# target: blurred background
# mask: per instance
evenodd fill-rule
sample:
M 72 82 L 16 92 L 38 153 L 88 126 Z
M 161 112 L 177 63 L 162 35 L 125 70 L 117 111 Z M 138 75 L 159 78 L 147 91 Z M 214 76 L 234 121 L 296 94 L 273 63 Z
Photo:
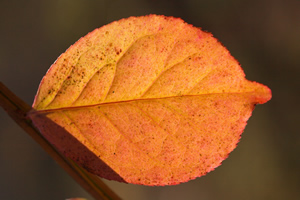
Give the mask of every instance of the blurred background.
M 25 0 L 0 0 L 0 80 L 17 95 L 31 106 L 40 81 L 50 66 L 69 46 L 92 30 L 119 19 L 138 15 L 157 14 L 179 17 L 187 22 L 210 32 L 223 43 L 241 64 L 248 80 L 254 80 L 270 87 L 273 93 L 273 99 L 265 105 L 258 105 L 249 121 L 238 146 L 223 163 L 219 168 L 203 177 L 176 186 L 156 187 L 149 187 L 106 181 L 111 188 L 124 199 L 137 200 L 168 199 L 211 200 L 224 199 L 263 200 L 300 199 L 300 159 L 299 112 L 300 92 L 299 88 L 300 56 L 300 0 L 256 0 L 250 1 L 226 0 L 125 0 Z M 7 200 L 62 200 L 73 197 L 92 198 L 75 182 L 0 108 L 0 200 Z

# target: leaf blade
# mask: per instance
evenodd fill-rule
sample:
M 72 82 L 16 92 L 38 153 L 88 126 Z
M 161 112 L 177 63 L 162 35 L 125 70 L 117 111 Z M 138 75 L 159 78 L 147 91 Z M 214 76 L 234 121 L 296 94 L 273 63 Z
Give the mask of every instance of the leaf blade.
M 101 172 L 101 166 L 94 166 L 83 158 L 78 161 L 92 172 L 110 179 L 110 173 L 119 175 L 125 182 L 149 185 L 177 184 L 205 174 L 219 165 L 235 147 L 255 105 L 267 102 L 271 97 L 271 91 L 264 85 L 246 80 L 243 72 L 238 63 L 230 54 L 212 35 L 185 23 L 179 19 L 152 15 L 143 17 L 134 17 L 118 21 L 91 32 L 68 49 L 53 65 L 43 79 L 33 106 L 37 109 L 36 115 L 43 114 L 61 126 L 80 143 L 111 168 Z M 73 148 L 68 155 L 74 159 L 86 154 Z M 63 142 L 50 139 L 62 152 L 66 148 Z M 55 73 L 65 75 L 54 76 Z M 65 62 L 68 57 L 71 61 Z M 63 120 L 67 116 L 68 120 Z

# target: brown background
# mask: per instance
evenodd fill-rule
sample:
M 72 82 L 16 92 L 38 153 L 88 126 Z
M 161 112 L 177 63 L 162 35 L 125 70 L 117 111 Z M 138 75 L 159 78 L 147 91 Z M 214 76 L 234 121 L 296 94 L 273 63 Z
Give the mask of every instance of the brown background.
M 180 1 L 162 0 L 50 0 L 46 1 L 32 0 L 1 0 L 0 5 L 0 80 L 27 103 L 31 104 L 41 79 L 55 59 L 79 38 L 96 28 L 118 19 L 131 16 L 145 15 L 151 13 L 179 17 L 192 24 L 213 33 L 230 51 L 241 64 L 248 79 L 264 83 L 272 89 L 273 99 L 265 105 L 257 106 L 237 148 L 219 168 L 205 176 L 189 182 L 175 186 L 161 187 L 150 187 L 107 182 L 123 199 L 153 199 L 192 200 L 201 199 L 210 200 L 221 199 L 266 200 L 297 199 L 300 195 L 300 169 L 299 148 L 300 144 L 299 127 L 299 99 L 300 39 L 300 0 L 256 0 L 250 1 L 226 0 L 184 0 Z M 0 199 L 61 200 L 72 197 L 92 198 L 84 191 L 30 138 L 0 108 Z

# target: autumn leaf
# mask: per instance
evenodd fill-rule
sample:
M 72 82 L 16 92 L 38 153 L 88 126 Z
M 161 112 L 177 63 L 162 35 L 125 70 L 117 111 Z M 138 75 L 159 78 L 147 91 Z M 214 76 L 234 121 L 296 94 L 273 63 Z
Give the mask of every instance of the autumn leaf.
M 221 163 L 236 146 L 255 105 L 267 102 L 271 97 L 271 90 L 264 85 L 246 80 L 240 65 L 221 44 L 210 34 L 188 24 L 177 18 L 151 15 L 140 17 L 133 17 L 114 22 L 95 30 L 79 40 L 57 59 L 42 80 L 29 116 L 45 137 L 61 152 L 91 172 L 105 178 L 130 183 L 148 185 L 169 185 L 181 183 L 201 176 L 218 167 Z

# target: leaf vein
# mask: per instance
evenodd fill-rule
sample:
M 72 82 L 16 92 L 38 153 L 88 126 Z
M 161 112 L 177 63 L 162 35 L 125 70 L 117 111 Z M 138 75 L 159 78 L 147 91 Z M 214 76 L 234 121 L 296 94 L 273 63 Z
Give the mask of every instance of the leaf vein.
M 117 127 L 107 115 L 105 115 L 99 108 L 99 112 L 101 112 L 104 118 L 117 130 L 120 135 L 121 135 L 127 140 L 139 151 L 144 154 L 144 153 L 130 138 Z M 156 163 L 160 163 L 154 158 L 153 158 L 147 154 L 146 154 L 150 159 Z
M 110 94 L 114 81 L 115 83 L 115 78 L 118 65 L 120 61 L 121 60 L 123 59 L 125 54 L 132 48 L 135 43 L 137 43 L 137 41 L 143 38 L 154 35 L 155 34 L 147 34 L 149 35 L 145 35 L 138 38 L 127 47 L 127 48 L 118 59 L 116 62 L 115 66 L 117 67 L 115 67 L 114 76 L 113 74 L 111 84 L 103 100 L 104 101 L 108 98 L 106 97 Z

